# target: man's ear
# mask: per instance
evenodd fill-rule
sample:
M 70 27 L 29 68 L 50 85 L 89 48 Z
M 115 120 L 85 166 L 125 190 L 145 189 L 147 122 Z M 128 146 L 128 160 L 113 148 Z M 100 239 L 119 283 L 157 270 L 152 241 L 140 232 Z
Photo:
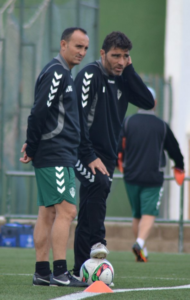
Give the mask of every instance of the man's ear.
M 60 43 L 61 50 L 64 51 L 66 47 L 67 42 L 65 40 L 61 40 Z
M 105 54 L 105 50 L 101 49 L 100 52 L 101 59 L 102 57 L 104 60 Z

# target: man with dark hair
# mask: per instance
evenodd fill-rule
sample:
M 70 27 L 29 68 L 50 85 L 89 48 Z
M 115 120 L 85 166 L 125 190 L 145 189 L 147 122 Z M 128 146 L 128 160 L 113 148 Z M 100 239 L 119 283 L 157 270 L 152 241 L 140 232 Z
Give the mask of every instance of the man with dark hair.
M 153 107 L 154 101 L 151 94 L 141 79 L 134 70 L 129 53 L 129 50 L 133 47 L 130 41 L 122 32 L 113 32 L 105 38 L 102 49 L 100 50 L 101 60 L 93 62 L 82 69 L 77 76 L 75 80 L 79 104 L 79 111 L 81 130 L 81 142 L 79 148 L 79 159 L 75 167 L 76 176 L 81 183 L 80 190 L 80 202 L 78 218 L 78 224 L 75 233 L 75 240 L 74 244 L 75 258 L 74 275 L 79 277 L 79 271 L 82 263 L 90 257 L 101 258 L 105 258 L 108 253 L 106 246 L 104 221 L 106 213 L 106 200 L 110 190 L 112 179 L 117 157 L 117 151 L 119 136 L 122 124 L 129 102 L 145 109 L 149 109 Z
M 112 47 L 116 48 L 125 49 L 131 50 L 132 48 L 132 44 L 131 42 L 125 34 L 121 32 L 113 32 L 107 36 L 106 37 L 103 43 L 102 48 L 105 52 L 106 54 Z
M 70 225 L 76 215 L 75 180 L 74 167 L 77 160 L 77 150 L 80 140 L 80 128 L 76 92 L 70 69 L 79 64 L 86 54 L 88 48 L 89 40 L 85 30 L 78 28 L 69 28 L 63 32 L 60 44 L 60 53 L 45 66 L 37 79 L 35 89 L 35 100 L 28 120 L 27 137 L 26 141 L 21 150 L 24 154 L 20 161 L 26 163 L 32 161 L 35 171 L 38 190 L 38 202 L 39 208 L 38 217 L 34 231 L 34 239 L 36 254 L 36 268 L 33 280 L 33 285 L 74 286 L 78 287 L 87 285 L 75 279 L 67 270 L 66 259 L 66 250 L 69 233 Z M 53 274 L 51 274 L 49 260 L 49 254 L 51 246 L 53 251 Z
M 145 246 L 145 243 L 154 225 L 155 218 L 159 213 L 159 209 L 163 192 L 164 168 L 166 165 L 165 150 L 169 155 L 169 156 L 175 163 L 174 169 L 181 173 L 182 180 L 184 177 L 184 166 L 183 157 L 180 150 L 179 145 L 175 137 L 168 124 L 162 120 L 156 117 L 154 107 L 152 110 L 146 111 L 140 108 L 137 113 L 125 119 L 123 127 L 123 138 L 127 141 L 123 143 L 124 161 L 124 180 L 132 211 L 133 217 L 132 228 L 136 241 L 132 248 L 137 262 L 147 262 L 148 258 L 148 252 Z M 155 108 L 156 106 L 156 93 L 150 86 L 149 88 L 155 100 Z

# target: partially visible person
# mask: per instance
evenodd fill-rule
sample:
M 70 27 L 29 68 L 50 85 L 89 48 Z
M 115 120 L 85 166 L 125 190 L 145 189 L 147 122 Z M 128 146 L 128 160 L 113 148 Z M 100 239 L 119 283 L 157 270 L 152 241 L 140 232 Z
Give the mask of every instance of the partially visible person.
M 136 241 L 132 248 L 137 261 L 147 262 L 148 253 L 145 244 L 148 237 L 154 224 L 155 218 L 159 213 L 159 209 L 163 192 L 164 168 L 166 165 L 166 160 L 164 151 L 167 151 L 169 158 L 175 162 L 174 170 L 180 172 L 183 183 L 184 175 L 184 163 L 182 154 L 176 139 L 168 124 L 155 115 L 156 97 L 155 91 L 149 87 L 149 88 L 155 100 L 155 105 L 152 110 L 146 111 L 143 109 L 139 109 L 137 113 L 131 116 L 127 117 L 124 121 L 122 138 L 123 138 L 122 146 L 124 154 L 124 162 L 123 166 L 124 176 L 124 180 L 126 189 L 132 210 L 133 217 L 132 226 L 133 231 Z M 122 150 L 119 154 L 119 164 L 121 168 L 121 159 Z
M 77 159 L 77 151 L 80 140 L 80 128 L 78 110 L 77 97 L 75 87 L 71 73 L 71 69 L 80 63 L 86 54 L 88 47 L 89 39 L 85 30 L 77 27 L 65 29 L 61 36 L 60 49 L 60 53 L 45 66 L 37 79 L 35 89 L 35 100 L 28 120 L 27 137 L 26 141 L 21 150 L 24 154 L 20 160 L 23 164 L 31 161 L 35 169 L 36 178 L 38 190 L 38 202 L 39 208 L 38 217 L 34 231 L 34 239 L 36 254 L 36 266 L 35 273 L 33 277 L 33 285 L 71 286 L 80 287 L 87 286 L 87 284 L 79 281 L 75 278 L 67 271 L 66 254 L 66 250 L 70 226 L 76 215 L 76 199 L 75 176 L 74 169 Z M 51 246 L 53 251 L 53 274 L 51 274 L 49 259 L 49 254 Z
M 108 250 L 106 246 L 104 221 L 106 213 L 106 200 L 110 191 L 115 164 L 117 157 L 117 150 L 122 124 L 129 102 L 148 110 L 154 106 L 154 101 L 150 92 L 139 76 L 135 71 L 133 67 L 131 58 L 129 53 L 132 47 L 132 43 L 124 33 L 116 31 L 109 34 L 105 39 L 101 50 L 100 51 L 101 59 L 91 63 L 84 67 L 77 75 L 75 82 L 78 97 L 81 132 L 81 142 L 79 148 L 79 159 L 75 169 L 76 175 L 81 183 L 80 190 L 80 201 L 78 218 L 78 222 L 75 233 L 75 239 L 74 246 L 75 256 L 74 275 L 79 276 L 80 268 L 84 261 L 90 258 L 104 258 L 108 255 Z

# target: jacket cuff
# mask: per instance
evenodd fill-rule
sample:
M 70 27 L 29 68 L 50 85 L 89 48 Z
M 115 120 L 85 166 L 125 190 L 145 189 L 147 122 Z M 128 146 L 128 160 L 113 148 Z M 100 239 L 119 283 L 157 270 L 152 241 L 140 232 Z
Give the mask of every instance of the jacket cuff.
M 33 158 L 35 154 L 34 150 L 33 152 L 32 150 L 33 149 L 31 149 L 27 146 L 25 150 L 28 157 Z
M 97 156 L 94 154 L 90 155 L 92 156 L 87 157 L 83 157 L 82 160 L 86 165 L 90 164 L 91 162 L 97 159 Z

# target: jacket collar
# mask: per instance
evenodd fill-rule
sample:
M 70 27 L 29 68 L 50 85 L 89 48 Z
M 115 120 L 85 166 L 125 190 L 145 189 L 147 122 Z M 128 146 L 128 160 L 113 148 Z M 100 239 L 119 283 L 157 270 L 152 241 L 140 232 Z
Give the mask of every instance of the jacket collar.
M 97 60 L 96 61 L 96 62 L 101 70 L 103 74 L 104 75 L 105 75 L 110 78 L 110 79 L 115 80 L 115 76 L 111 75 L 109 75 L 107 71 L 102 64 L 101 59 Z
M 149 110 L 139 109 L 137 113 L 142 114 L 155 115 L 155 111 L 153 110 Z
M 66 70 L 71 71 L 66 61 L 60 54 L 59 52 L 58 55 L 55 57 L 54 58 L 58 60 Z

